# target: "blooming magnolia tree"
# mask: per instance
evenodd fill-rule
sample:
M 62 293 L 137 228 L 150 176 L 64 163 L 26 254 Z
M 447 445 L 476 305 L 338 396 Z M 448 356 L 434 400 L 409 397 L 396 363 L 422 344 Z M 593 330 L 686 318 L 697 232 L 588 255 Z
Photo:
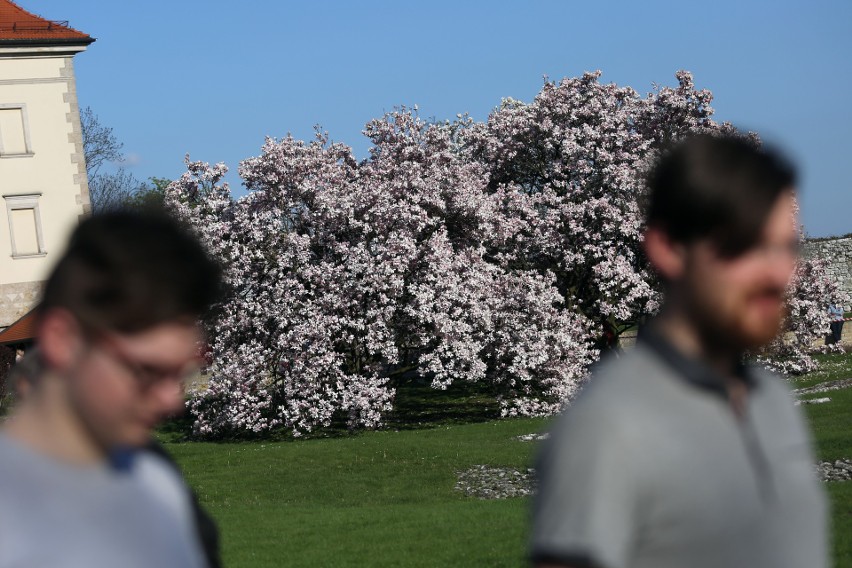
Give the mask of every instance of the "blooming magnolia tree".
M 457 150 L 452 129 L 425 123 L 408 110 L 402 110 L 370 123 L 366 131 L 374 144 L 370 159 L 357 164 L 348 148 L 320 136 L 308 144 L 290 138 L 267 141 L 260 156 L 243 162 L 240 172 L 251 194 L 233 201 L 221 179 L 224 169 L 190 162 L 189 171 L 168 190 L 168 202 L 195 227 L 214 253 L 225 261 L 231 293 L 211 327 L 213 374 L 209 388 L 192 401 L 198 433 L 209 435 L 235 430 L 259 431 L 284 425 L 299 434 L 344 415 L 351 426 L 375 426 L 392 406 L 394 377 L 414 371 L 442 390 L 458 379 L 490 383 L 506 414 L 551 413 L 574 392 L 596 354 L 589 345 L 589 326 L 584 317 L 567 307 L 550 273 L 527 270 L 512 270 L 488 260 L 488 253 L 506 240 L 512 226 L 501 217 L 496 197 L 485 191 L 486 177 L 480 165 L 469 161 Z
M 664 143 L 693 131 L 730 129 L 711 120 L 710 92 L 696 89 L 689 74 L 681 72 L 676 88 L 658 88 L 643 98 L 630 88 L 601 84 L 597 73 L 546 85 L 531 104 L 507 100 L 482 124 L 463 116 L 453 122 L 429 124 L 405 107 L 369 123 L 364 130 L 372 145 L 368 159 L 358 162 L 349 148 L 318 133 L 313 141 L 267 139 L 259 156 L 243 161 L 239 170 L 249 195 L 235 200 L 222 179 L 226 168 L 188 161 L 188 171 L 167 189 L 166 203 L 191 225 L 225 266 L 229 295 L 209 325 L 212 364 L 209 388 L 196 394 L 191 404 L 197 434 L 210 435 L 284 427 L 299 435 L 343 417 L 351 427 L 376 427 L 392 406 L 398 377 L 414 373 L 441 390 L 460 380 L 489 385 L 506 415 L 551 414 L 575 393 L 599 352 L 625 328 L 658 307 L 654 282 L 640 254 L 643 177 Z
M 816 370 L 819 366 L 812 356 L 816 345 L 819 345 L 829 332 L 831 318 L 827 309 L 830 304 L 849 305 L 850 299 L 827 274 L 827 261 L 819 258 L 803 258 L 796 267 L 796 271 L 787 291 L 787 300 L 788 312 L 784 321 L 782 333 L 757 356 L 758 361 L 778 372 L 787 375 L 800 375 Z M 838 350 L 839 346 L 827 346 Z
M 575 308 L 594 323 L 596 336 L 614 338 L 645 314 L 656 312 L 658 299 L 652 278 L 640 253 L 642 224 L 641 210 L 645 173 L 664 145 L 691 132 L 729 130 L 730 126 L 713 123 L 710 91 L 696 90 L 690 73 L 679 72 L 677 88 L 660 87 L 643 99 L 632 88 L 599 83 L 599 72 L 555 83 L 549 81 L 530 105 L 507 99 L 486 123 L 472 127 L 466 137 L 466 150 L 488 173 L 487 191 L 500 195 L 504 214 L 512 220 L 514 230 L 507 245 L 500 249 L 500 261 L 508 266 L 554 273 L 558 289 Z

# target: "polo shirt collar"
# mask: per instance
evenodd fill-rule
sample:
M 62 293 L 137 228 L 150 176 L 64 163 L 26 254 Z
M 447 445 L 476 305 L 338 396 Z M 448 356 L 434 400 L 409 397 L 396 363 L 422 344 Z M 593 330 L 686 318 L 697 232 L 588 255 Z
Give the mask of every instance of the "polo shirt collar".
M 725 387 L 725 379 L 704 361 L 684 354 L 650 324 L 641 327 L 636 341 L 652 350 L 676 371 L 675 375 L 692 385 L 703 390 L 716 394 L 724 398 L 728 399 L 728 392 Z M 750 391 L 757 386 L 754 374 L 754 370 L 741 362 L 738 362 L 735 371 L 735 376 L 741 380 Z

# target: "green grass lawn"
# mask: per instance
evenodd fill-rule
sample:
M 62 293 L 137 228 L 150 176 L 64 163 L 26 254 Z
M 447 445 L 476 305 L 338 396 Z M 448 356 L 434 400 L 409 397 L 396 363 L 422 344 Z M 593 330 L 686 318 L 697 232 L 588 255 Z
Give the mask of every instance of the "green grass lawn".
M 457 472 L 476 464 L 527 467 L 534 451 L 534 443 L 516 441 L 516 436 L 541 430 L 544 420 L 524 419 L 395 431 L 368 432 L 348 437 L 269 443 L 167 443 L 168 449 L 176 456 L 205 506 L 218 521 L 223 537 L 223 554 L 227 567 L 303 566 L 524 566 L 528 503 L 523 499 L 488 501 L 469 498 L 454 490 Z
M 852 458 L 852 388 L 804 396 L 803 398 L 831 397 L 831 402 L 815 405 L 807 405 L 806 409 L 816 444 L 818 459 L 831 461 Z M 852 567 L 852 482 L 828 482 L 827 486 L 832 508 L 833 538 L 835 567 Z M 826 381 L 852 378 L 852 354 L 833 354 L 820 357 L 821 363 L 821 370 L 793 382 L 795 387 L 812 386 Z
M 477 464 L 526 468 L 531 465 L 536 444 L 515 440 L 516 436 L 544 430 L 548 422 L 540 419 L 486 420 L 497 410 L 485 394 L 465 385 L 434 398 L 426 386 L 412 383 L 400 390 L 401 411 L 391 418 L 390 430 L 294 441 L 213 443 L 179 442 L 174 430 L 162 436 L 211 514 L 217 519 L 222 533 L 224 561 L 228 567 L 329 566 L 423 567 L 432 566 L 525 566 L 525 545 L 530 503 L 524 497 L 490 502 L 467 497 L 454 490 L 457 472 Z M 832 398 L 830 403 L 806 406 L 820 459 L 852 458 L 852 389 L 811 396 Z M 852 482 L 826 484 L 833 506 L 835 565 L 852 567 Z M 852 377 L 852 355 L 820 356 L 823 370 L 793 382 L 793 388 Z

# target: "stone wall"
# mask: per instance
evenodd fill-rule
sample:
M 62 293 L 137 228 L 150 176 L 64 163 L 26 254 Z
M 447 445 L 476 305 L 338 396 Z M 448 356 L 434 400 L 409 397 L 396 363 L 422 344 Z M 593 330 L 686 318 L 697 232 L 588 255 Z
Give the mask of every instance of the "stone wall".
M 39 299 L 43 283 L 41 282 L 25 282 L 21 283 L 0 284 L 0 330 L 12 324 L 29 311 L 35 306 Z
M 827 272 L 838 283 L 840 288 L 852 297 L 852 237 L 843 237 L 824 240 L 810 240 L 805 242 L 803 253 L 808 258 L 817 256 L 828 261 Z

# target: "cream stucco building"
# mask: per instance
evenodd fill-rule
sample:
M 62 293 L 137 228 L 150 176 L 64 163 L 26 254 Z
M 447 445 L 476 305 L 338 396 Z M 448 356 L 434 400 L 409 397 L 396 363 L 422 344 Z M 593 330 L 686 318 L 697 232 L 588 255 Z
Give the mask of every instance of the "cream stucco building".
M 30 13 L 8 0 L 0 0 L 0 199 L 0 331 L 18 320 L 34 307 L 43 281 L 62 248 L 71 229 L 90 208 L 73 64 L 73 57 L 95 40 L 90 36 L 68 27 L 67 23 L 48 20 Z

